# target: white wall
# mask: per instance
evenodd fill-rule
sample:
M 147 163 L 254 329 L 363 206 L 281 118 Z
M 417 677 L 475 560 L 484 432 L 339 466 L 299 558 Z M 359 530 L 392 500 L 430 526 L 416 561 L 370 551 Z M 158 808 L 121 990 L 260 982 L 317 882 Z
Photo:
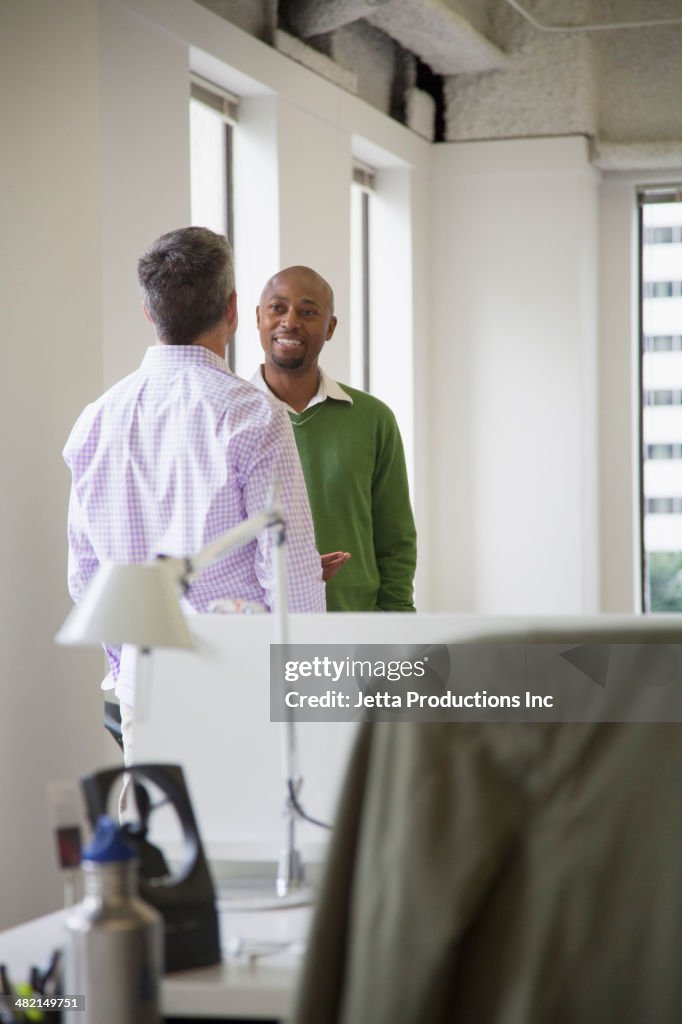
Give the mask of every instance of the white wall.
M 616 176 L 605 178 L 600 187 L 600 430 L 601 538 L 600 559 L 602 610 L 609 612 L 634 612 L 640 608 L 641 585 L 639 576 L 638 499 L 638 394 L 638 312 L 637 305 L 638 277 L 636 189 L 633 180 Z
M 240 105 L 240 124 L 234 138 L 234 190 L 239 199 L 235 209 L 235 248 L 239 254 L 236 264 L 236 284 L 238 296 L 239 324 L 236 339 L 236 372 L 248 380 L 261 360 L 261 349 L 256 328 L 255 311 L 263 285 L 279 265 L 280 243 L 277 144 L 277 98 L 273 96 L 244 98 Z M 253 229 L 255 223 L 263 226 L 257 230 Z
M 0 407 L 3 495 L 0 507 L 1 580 L 0 603 L 0 928 L 60 906 L 61 894 L 53 836 L 47 813 L 46 787 L 49 779 L 68 780 L 115 760 L 115 748 L 101 726 L 101 699 L 96 683 L 103 673 L 99 653 L 58 648 L 52 638 L 67 614 L 65 513 L 68 494 L 68 474 L 60 452 L 77 411 L 102 387 L 102 320 L 98 132 L 97 11 L 88 0 L 30 0 L 22 4 L 3 3 L 0 14 L 0 55 L 3 138 L 0 200 L 3 364 Z
M 433 560 L 433 600 L 436 607 L 490 613 L 572 613 L 593 611 L 598 607 L 596 471 L 596 326 L 597 177 L 590 167 L 584 138 L 452 144 L 436 148 L 432 202 L 433 268 L 431 362 L 431 454 L 432 534 L 438 538 L 439 558 Z
M 370 199 L 370 261 L 369 274 L 371 293 L 370 328 L 370 377 L 372 393 L 392 407 L 401 426 L 408 467 L 412 471 L 414 467 L 414 387 L 413 358 L 415 335 L 404 327 L 414 323 L 412 280 L 413 276 L 412 219 L 413 208 L 411 185 L 412 171 L 402 168 L 385 168 L 376 174 L 376 189 Z
M 326 370 L 334 377 L 347 381 L 350 373 L 349 325 L 350 277 L 350 185 L 352 174 L 351 137 L 346 130 L 324 118 L 312 118 L 308 112 L 289 102 L 281 102 L 278 121 L 279 148 L 280 266 L 302 264 L 311 265 L 333 284 L 339 323 L 331 342 L 326 345 L 321 360 Z M 311 140 L 309 148 L 302 144 L 302 139 Z
M 189 54 L 186 44 L 112 0 L 99 0 L 99 73 L 101 97 L 98 126 L 101 172 L 103 360 L 104 383 L 107 387 L 137 366 L 147 345 L 155 343 L 154 332 L 142 313 L 136 270 L 136 261 L 146 246 L 162 233 L 190 223 L 189 156 Z
M 325 347 L 321 362 L 332 376 L 347 381 L 349 373 L 350 195 L 352 167 L 350 134 L 277 96 L 247 98 L 241 103 L 239 125 L 235 135 L 235 194 L 240 198 L 235 212 L 235 248 L 240 320 L 237 342 L 237 372 L 248 379 L 263 359 L 254 313 L 264 283 L 283 266 L 310 265 L 333 284 L 339 325 L 331 342 Z
M 418 555 L 415 585 L 417 610 L 426 611 L 435 608 L 431 587 L 432 567 L 440 556 L 440 546 L 432 516 L 434 506 L 433 481 L 433 444 L 431 406 L 431 353 L 432 310 L 430 299 L 431 276 L 432 272 L 430 223 L 432 190 L 431 169 L 418 168 L 411 171 L 412 247 L 412 320 L 413 423 L 414 427 L 412 461 L 414 488 L 412 495 L 417 529 Z

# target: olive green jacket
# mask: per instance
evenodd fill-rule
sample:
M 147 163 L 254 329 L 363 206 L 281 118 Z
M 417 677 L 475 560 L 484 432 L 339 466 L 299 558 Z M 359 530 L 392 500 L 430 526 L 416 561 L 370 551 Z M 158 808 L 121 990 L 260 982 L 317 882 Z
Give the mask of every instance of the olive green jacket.
M 294 1024 L 598 1024 L 678 1024 L 682 1019 L 682 724 L 527 724 L 376 723 L 363 726 L 348 772 L 294 1016 Z

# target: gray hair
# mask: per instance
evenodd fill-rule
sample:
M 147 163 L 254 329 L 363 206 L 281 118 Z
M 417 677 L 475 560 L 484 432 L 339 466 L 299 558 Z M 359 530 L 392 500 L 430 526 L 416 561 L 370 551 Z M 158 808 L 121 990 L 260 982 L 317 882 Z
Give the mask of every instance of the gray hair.
M 168 344 L 191 344 L 214 328 L 224 315 L 235 286 L 232 250 L 226 238 L 204 227 L 185 227 L 162 235 L 143 253 L 138 262 L 138 277 L 144 305 L 155 327 L 159 339 Z

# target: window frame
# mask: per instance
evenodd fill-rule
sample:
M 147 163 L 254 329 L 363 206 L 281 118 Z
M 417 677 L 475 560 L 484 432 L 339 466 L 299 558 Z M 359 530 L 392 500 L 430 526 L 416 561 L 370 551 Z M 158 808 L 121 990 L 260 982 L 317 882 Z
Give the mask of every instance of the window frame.
M 647 515 L 668 513 L 654 510 L 654 506 L 665 501 L 670 503 L 669 514 L 682 514 L 682 496 L 665 497 L 645 495 L 645 466 L 647 462 L 664 460 L 651 458 L 647 451 L 655 445 L 646 441 L 644 425 L 645 409 L 662 405 L 654 397 L 661 389 L 644 387 L 644 361 L 646 353 L 665 351 L 680 351 L 678 345 L 679 335 L 646 335 L 644 329 L 644 312 L 645 302 L 668 297 L 678 297 L 682 290 L 682 286 L 678 280 L 653 283 L 671 285 L 671 296 L 653 295 L 652 283 L 644 280 L 644 260 L 645 246 L 675 244 L 676 231 L 672 232 L 670 244 L 654 238 L 654 226 L 644 224 L 645 206 L 663 203 L 682 203 L 682 185 L 672 184 L 660 186 L 638 186 L 636 192 L 637 200 L 638 345 L 637 376 L 639 442 L 638 449 L 638 483 L 640 611 L 645 614 L 656 614 L 651 607 L 651 591 L 647 561 L 650 552 L 646 549 L 645 520 Z M 655 338 L 670 338 L 670 347 L 658 347 Z M 681 397 L 679 389 L 669 389 L 672 398 Z M 680 402 L 664 403 L 673 407 Z
M 371 393 L 371 284 L 370 261 L 371 243 L 370 210 L 371 195 L 375 188 L 375 171 L 366 165 L 354 161 L 352 176 L 351 189 L 356 188 L 360 191 L 361 278 L 361 294 L 360 299 L 362 306 L 361 329 L 361 381 L 358 381 L 360 388 L 367 393 Z
M 239 119 L 239 98 L 205 79 L 193 73 L 190 76 L 190 99 L 202 104 L 218 114 L 224 125 L 225 195 L 225 220 L 224 233 L 234 255 L 235 248 L 234 177 L 234 131 Z M 233 338 L 227 348 L 226 359 L 231 372 L 235 372 L 236 362 L 236 338 Z

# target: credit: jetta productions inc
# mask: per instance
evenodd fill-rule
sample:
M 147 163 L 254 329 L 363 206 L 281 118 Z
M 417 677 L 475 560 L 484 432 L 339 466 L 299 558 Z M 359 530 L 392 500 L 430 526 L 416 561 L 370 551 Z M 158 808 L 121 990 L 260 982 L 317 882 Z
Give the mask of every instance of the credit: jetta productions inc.
M 553 708 L 553 696 L 534 694 L 526 690 L 523 696 L 506 694 L 488 694 L 485 690 L 467 694 L 455 693 L 449 690 L 441 694 L 423 694 L 416 691 L 407 691 L 404 695 L 391 693 L 387 691 L 377 692 L 359 691 L 354 701 L 341 690 L 327 690 L 320 694 L 307 695 L 296 691 L 289 691 L 284 698 L 288 708 L 439 708 L 471 709 L 476 708 Z

